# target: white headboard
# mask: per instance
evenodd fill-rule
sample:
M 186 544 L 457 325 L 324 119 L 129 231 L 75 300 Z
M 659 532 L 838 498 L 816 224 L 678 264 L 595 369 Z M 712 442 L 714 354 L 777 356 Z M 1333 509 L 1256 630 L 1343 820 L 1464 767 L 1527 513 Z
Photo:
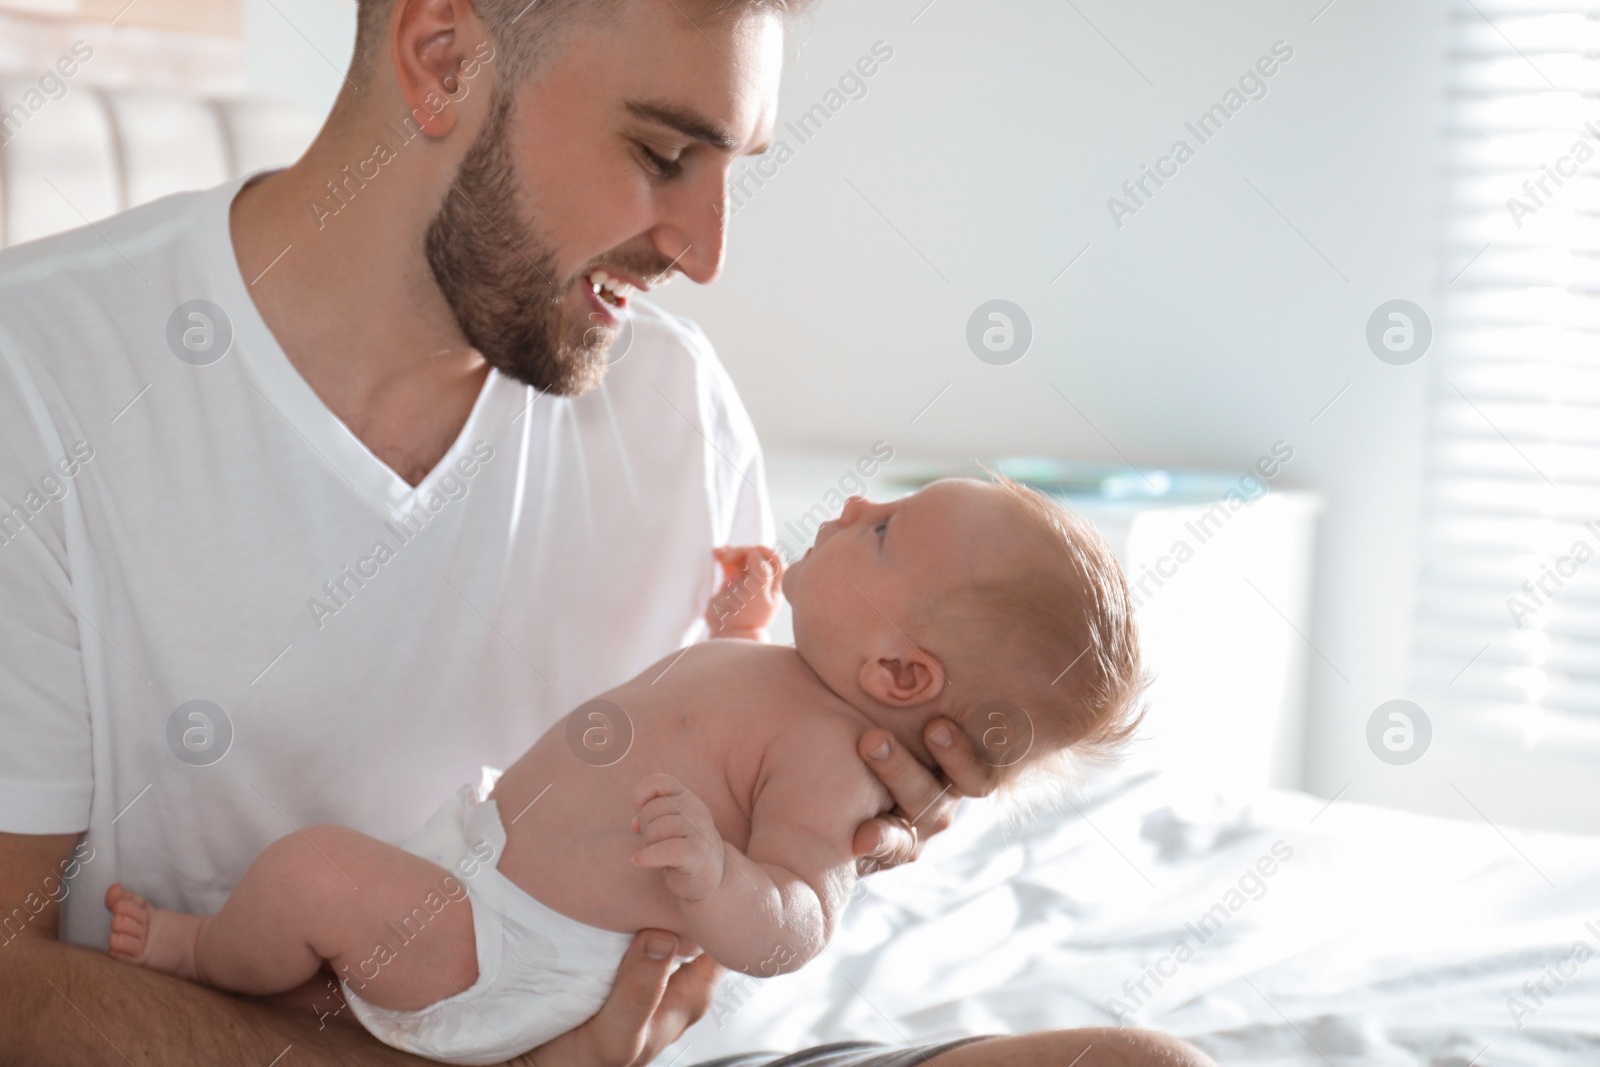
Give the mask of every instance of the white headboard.
M 211 186 L 264 166 L 293 163 L 310 143 L 322 119 L 294 105 L 266 101 L 206 99 L 165 92 L 102 89 L 75 84 L 55 100 L 40 93 L 37 82 L 0 78 L 0 102 L 13 108 L 1 114 L 0 147 L 0 248 L 76 227 L 173 192 Z

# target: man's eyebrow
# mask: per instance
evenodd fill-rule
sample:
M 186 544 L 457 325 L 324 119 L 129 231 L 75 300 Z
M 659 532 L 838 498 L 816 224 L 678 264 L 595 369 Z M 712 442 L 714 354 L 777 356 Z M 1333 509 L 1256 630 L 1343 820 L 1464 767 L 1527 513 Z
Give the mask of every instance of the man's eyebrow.
M 738 147 L 738 140 L 721 124 L 713 121 L 687 108 L 676 105 L 640 102 L 630 102 L 625 106 L 637 117 L 669 127 L 689 137 L 725 151 L 731 151 Z

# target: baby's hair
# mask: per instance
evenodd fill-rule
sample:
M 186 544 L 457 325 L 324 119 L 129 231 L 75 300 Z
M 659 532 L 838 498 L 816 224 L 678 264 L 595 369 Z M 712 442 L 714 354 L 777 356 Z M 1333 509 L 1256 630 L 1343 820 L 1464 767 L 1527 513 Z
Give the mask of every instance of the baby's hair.
M 1110 546 L 1091 522 L 1057 501 L 987 468 L 991 481 L 1006 493 L 1031 533 L 1026 569 L 983 581 L 937 614 L 977 640 L 964 641 L 973 653 L 947 664 L 960 697 L 969 735 L 979 743 L 985 729 L 978 709 L 1001 702 L 1025 711 L 1031 752 L 998 766 L 994 786 L 1009 823 L 1061 805 L 1080 782 L 1087 765 L 1110 763 L 1125 747 L 1142 721 L 1148 677 L 1142 664 L 1131 596 L 1122 570 Z

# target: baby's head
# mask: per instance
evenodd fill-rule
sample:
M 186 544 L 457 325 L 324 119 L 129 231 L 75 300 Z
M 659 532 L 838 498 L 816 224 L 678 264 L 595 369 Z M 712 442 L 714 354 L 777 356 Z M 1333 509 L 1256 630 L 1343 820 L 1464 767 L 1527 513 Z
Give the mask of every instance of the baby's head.
M 1068 752 L 1091 757 L 1110 756 L 1131 735 L 1139 720 L 1144 679 L 1128 587 L 1109 546 L 1089 523 L 1044 496 L 1001 477 L 991 482 L 948 478 L 891 503 L 852 498 L 838 519 L 823 525 L 812 548 L 783 575 L 783 591 L 792 605 L 796 649 L 829 688 L 897 737 L 924 764 L 933 766 L 922 735 L 926 722 L 941 715 L 961 724 L 977 749 L 995 769 L 995 783 L 1002 791 L 1028 772 L 1061 770 Z

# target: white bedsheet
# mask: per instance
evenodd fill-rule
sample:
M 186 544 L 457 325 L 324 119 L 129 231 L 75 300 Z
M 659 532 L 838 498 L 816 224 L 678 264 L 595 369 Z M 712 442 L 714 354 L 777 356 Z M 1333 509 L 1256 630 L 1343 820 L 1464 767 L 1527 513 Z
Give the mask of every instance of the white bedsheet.
M 1115 1023 L 1148 1025 L 1188 1038 L 1225 1064 L 1502 1066 L 1600 1062 L 1600 839 L 1499 829 L 1274 791 L 1233 799 L 1162 774 L 1141 773 L 1103 781 L 1061 816 L 1047 817 L 1007 838 L 990 806 L 971 802 L 919 863 L 870 878 L 834 941 L 817 960 L 796 974 L 763 981 L 730 974 L 711 1013 L 655 1062 L 684 1063 L 755 1048 L 784 1049 L 851 1037 L 889 1042 Z

